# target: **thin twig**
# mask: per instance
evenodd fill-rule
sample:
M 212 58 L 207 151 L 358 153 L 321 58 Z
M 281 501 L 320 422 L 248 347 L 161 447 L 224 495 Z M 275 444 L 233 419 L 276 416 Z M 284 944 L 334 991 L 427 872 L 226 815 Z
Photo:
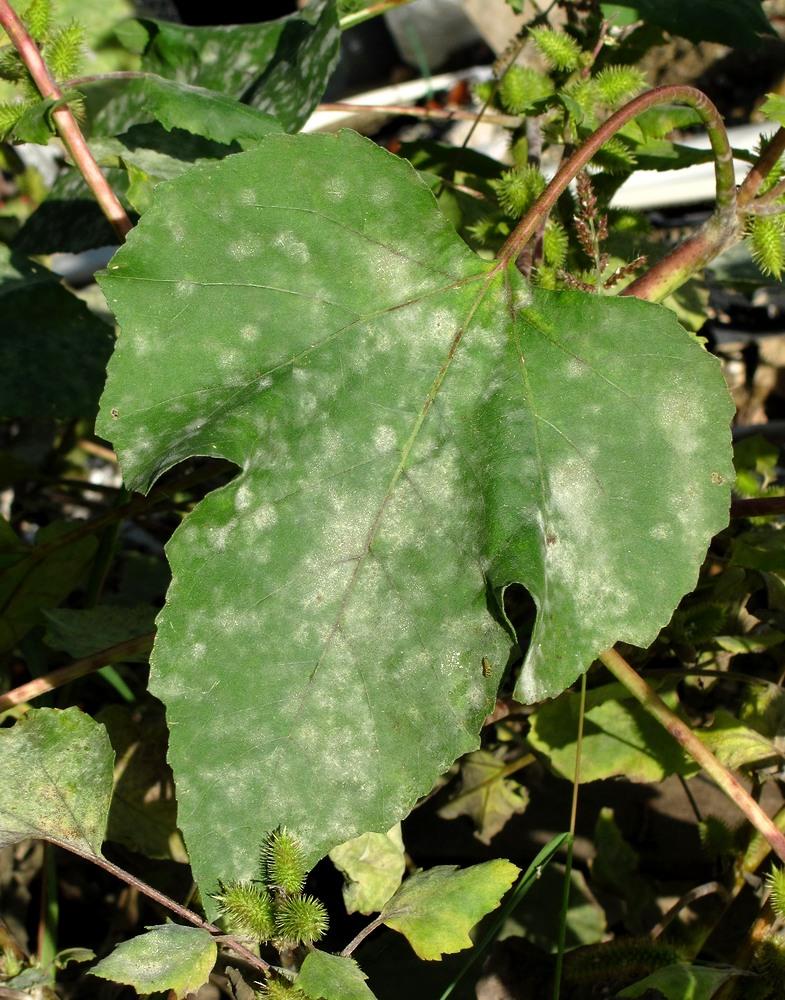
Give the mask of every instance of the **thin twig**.
M 427 120 L 431 119 L 448 121 L 467 120 L 476 121 L 478 112 L 472 109 L 446 108 L 431 108 L 403 105 L 350 103 L 352 102 L 331 102 L 317 105 L 317 112 L 327 111 L 361 114 L 367 112 L 419 118 Z M 483 121 L 514 129 L 522 124 L 522 117 L 498 113 L 483 116 Z
M 96 671 L 108 665 L 152 650 L 155 632 L 147 634 L 128 640 L 54 670 L 25 684 L 19 686 L 0 696 L 0 712 L 29 701 L 74 680 Z
M 738 207 L 746 207 L 759 193 L 762 185 L 785 151 L 785 127 L 780 127 L 763 152 L 754 163 L 740 187 L 738 194 Z
M 785 836 L 729 769 L 722 765 L 704 744 L 615 649 L 608 649 L 599 658 L 608 669 L 641 704 L 648 713 L 664 726 L 688 753 L 739 808 L 753 825 L 766 839 L 780 859 L 785 862 Z
M 383 925 L 384 921 L 381 915 L 379 915 L 357 934 L 353 940 L 341 951 L 340 956 L 345 957 L 350 956 L 356 949 L 374 930 Z
M 52 116 L 56 129 L 75 165 L 81 173 L 121 242 L 133 227 L 128 215 L 111 188 L 91 153 L 75 119 L 67 104 L 62 103 L 53 110 Z M 7 0 L 0 0 L 0 25 L 4 28 L 23 61 L 34 83 L 45 100 L 63 101 L 64 95 L 55 82 L 36 45 L 19 18 Z
M 730 518 L 736 518 L 785 514 L 785 497 L 763 497 L 761 498 L 733 499 L 730 508 Z
M 217 937 L 253 967 L 267 974 L 272 969 L 269 964 L 215 925 L 203 919 L 197 914 L 102 856 L 80 848 L 72 843 L 54 838 L 46 838 L 51 842 L 97 865 L 183 919 Z

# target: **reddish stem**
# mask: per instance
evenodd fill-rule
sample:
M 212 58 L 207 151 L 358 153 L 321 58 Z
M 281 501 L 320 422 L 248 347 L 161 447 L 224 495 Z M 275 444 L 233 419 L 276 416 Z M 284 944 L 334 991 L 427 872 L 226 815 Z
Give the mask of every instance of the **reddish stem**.
M 740 207 L 745 207 L 759 194 L 762 185 L 785 151 L 785 128 L 780 127 L 774 135 L 766 148 L 753 165 L 739 189 L 738 196 L 738 203 Z
M 78 168 L 121 242 L 132 228 L 132 224 L 123 207 L 107 182 L 90 151 L 72 113 L 65 103 L 53 110 L 52 117 L 57 130 L 76 167 Z M 56 84 L 35 43 L 7 0 L 0 0 L 0 24 L 5 30 L 21 57 L 36 86 L 44 99 L 63 100 L 63 94 Z
M 566 161 L 518 225 L 497 255 L 502 267 L 518 257 L 539 226 L 571 182 L 615 133 L 642 112 L 660 104 L 671 103 L 688 105 L 698 113 L 706 126 L 715 158 L 716 197 L 715 226 L 711 234 L 714 239 L 730 239 L 724 231 L 738 229 L 736 222 L 736 192 L 732 153 L 720 114 L 712 103 L 701 91 L 689 86 L 668 86 L 654 89 L 639 96 L 609 117 Z M 694 260 L 703 260 L 705 248 L 701 245 L 684 252 L 674 266 L 672 254 L 650 272 L 656 274 L 650 283 L 660 291 L 666 286 L 683 282 L 682 269 Z M 677 279 L 673 277 L 674 267 L 678 272 Z
M 96 864 L 181 918 L 215 936 L 219 936 L 222 943 L 244 958 L 249 965 L 267 974 L 271 968 L 269 964 L 219 928 L 205 920 L 197 914 L 110 861 L 101 855 L 95 854 L 69 841 L 62 841 L 55 838 L 46 838 L 52 843 Z

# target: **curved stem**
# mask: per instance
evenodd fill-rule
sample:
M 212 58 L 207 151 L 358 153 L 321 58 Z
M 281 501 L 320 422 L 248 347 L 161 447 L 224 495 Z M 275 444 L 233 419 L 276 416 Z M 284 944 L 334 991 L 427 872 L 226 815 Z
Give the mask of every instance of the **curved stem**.
M 714 105 L 701 91 L 689 86 L 668 86 L 654 89 L 639 96 L 609 117 L 567 160 L 526 214 L 503 246 L 497 256 L 502 266 L 517 258 L 535 233 L 541 221 L 550 211 L 570 183 L 614 134 L 622 127 L 644 111 L 660 104 L 671 103 L 688 105 L 697 112 L 707 129 L 715 160 L 716 198 L 715 216 L 736 220 L 736 191 L 732 152 L 720 114 Z
M 384 923 L 382 916 L 380 915 L 375 918 L 358 933 L 355 937 L 339 954 L 343 957 L 349 957 L 356 949 L 370 934 Z
M 610 648 L 598 657 L 608 669 L 641 704 L 647 712 L 660 722 L 736 805 L 768 842 L 781 860 L 785 862 L 785 835 L 759 805 L 730 770 L 720 763 L 712 753 L 619 653 Z
M 130 219 L 106 180 L 92 155 L 71 111 L 65 103 L 53 110 L 52 117 L 58 132 L 66 148 L 121 242 L 132 228 Z M 0 24 L 5 30 L 21 57 L 36 86 L 44 99 L 63 100 L 63 94 L 55 82 L 36 45 L 19 18 L 7 0 L 0 0 Z

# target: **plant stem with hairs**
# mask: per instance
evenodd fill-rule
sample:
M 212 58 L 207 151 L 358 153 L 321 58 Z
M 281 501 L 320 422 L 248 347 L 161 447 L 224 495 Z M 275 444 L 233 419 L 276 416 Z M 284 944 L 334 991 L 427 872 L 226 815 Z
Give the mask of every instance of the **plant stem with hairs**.
M 61 103 L 52 110 L 52 118 L 58 133 L 73 162 L 84 178 L 104 214 L 122 243 L 133 225 L 126 212 L 108 183 L 91 153 L 75 119 L 67 104 Z M 31 36 L 7 0 L 0 0 L 0 24 L 5 30 L 24 63 L 42 97 L 59 102 L 64 101 L 63 94 L 52 76 Z
M 626 124 L 644 111 L 661 104 L 683 104 L 693 108 L 706 126 L 714 156 L 716 188 L 716 205 L 714 214 L 699 233 L 679 246 L 640 278 L 624 289 L 624 294 L 657 301 L 668 295 L 719 253 L 740 240 L 743 235 L 743 225 L 738 218 L 732 152 L 720 114 L 712 103 L 701 91 L 689 86 L 666 86 L 649 91 L 635 98 L 608 118 L 562 165 L 554 177 L 521 220 L 497 255 L 501 267 L 513 260 L 518 261 L 527 244 L 568 186 L 587 165 L 607 141 Z

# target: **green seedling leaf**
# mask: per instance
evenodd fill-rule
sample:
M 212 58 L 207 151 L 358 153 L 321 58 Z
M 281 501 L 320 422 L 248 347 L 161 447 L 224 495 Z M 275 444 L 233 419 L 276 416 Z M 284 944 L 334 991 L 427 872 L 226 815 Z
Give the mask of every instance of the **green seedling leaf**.
M 714 719 L 709 729 L 696 730 L 695 734 L 727 768 L 734 769 L 769 760 L 775 760 L 783 755 L 781 750 L 772 742 L 756 731 L 747 727 L 725 710 L 719 709 L 714 712 Z
M 337 61 L 340 39 L 335 0 L 313 0 L 306 8 L 296 14 L 272 22 L 200 28 L 146 19 L 139 20 L 148 33 L 148 41 L 143 53 L 143 68 L 161 76 L 173 78 L 180 82 L 213 90 L 241 101 L 273 116 L 289 131 L 295 131 L 306 121 L 320 99 Z
M 374 995 L 365 983 L 367 978 L 354 960 L 348 957 L 327 954 L 316 949 L 308 954 L 296 979 L 296 987 L 313 1000 L 373 1000 Z
M 101 856 L 112 789 L 113 752 L 105 729 L 75 707 L 62 711 L 48 709 L 32 710 L 11 728 L 0 730 L 0 847 L 5 847 L 28 838 L 40 838 L 82 854 Z
M 767 629 L 762 631 L 745 635 L 731 635 L 715 636 L 714 641 L 719 648 L 734 654 L 743 654 L 764 652 L 769 649 L 780 647 L 785 639 L 785 633 L 775 630 Z
M 475 835 L 482 843 L 489 844 L 494 835 L 500 831 L 514 814 L 524 812 L 529 802 L 528 791 L 517 782 L 507 778 L 507 765 L 498 755 L 488 751 L 480 750 L 466 756 L 461 763 L 461 789 L 443 806 L 438 811 L 438 815 L 446 819 L 453 819 L 466 814 L 475 824 Z
M 644 925 L 656 900 L 652 885 L 639 871 L 640 856 L 624 837 L 611 808 L 603 807 L 598 817 L 593 836 L 596 852 L 592 865 L 592 884 L 610 890 L 625 900 L 630 917 L 635 926 Z
M 557 951 L 561 929 L 562 913 L 552 902 L 557 899 L 561 900 L 564 892 L 565 871 L 563 865 L 552 865 L 545 868 L 520 905 L 515 908 L 504 924 L 501 933 L 502 939 L 513 936 L 522 937 L 547 954 Z M 565 945 L 568 950 L 583 945 L 595 944 L 601 941 L 607 930 L 605 913 L 591 893 L 581 872 L 573 869 L 570 874 L 570 883 L 565 923 Z
M 773 93 L 767 94 L 767 99 L 761 106 L 759 110 L 765 117 L 781 126 L 785 126 L 785 96 Z
M 180 820 L 199 884 L 254 877 L 257 830 L 286 825 L 301 838 L 311 862 L 351 836 L 389 829 L 460 755 L 475 749 L 513 641 L 499 609 L 504 588 L 518 580 L 532 595 L 540 610 L 515 695 L 526 703 L 557 695 L 615 641 L 650 644 L 696 578 L 710 538 L 726 524 L 732 470 L 728 424 L 733 408 L 718 365 L 664 308 L 636 300 L 530 289 L 516 269 L 483 262 L 460 241 L 411 167 L 353 133 L 269 137 L 256 149 L 189 172 L 158 189 L 154 203 L 100 282 L 123 330 L 109 373 L 99 431 L 117 447 L 128 485 L 145 491 L 164 470 L 193 455 L 222 456 L 243 469 L 230 485 L 204 498 L 167 547 L 174 576 L 152 660 L 152 690 L 167 705 Z M 483 659 L 500 667 L 486 676 Z
M 52 111 L 64 102 L 50 98 L 37 102 L 26 110 L 16 123 L 10 135 L 18 142 L 29 142 L 46 146 L 56 133 L 51 117 Z
M 97 543 L 94 537 L 68 538 L 73 532 L 73 526 L 58 521 L 38 530 L 33 547 L 24 543 L 4 520 L 0 519 L 0 651 L 11 649 L 35 626 L 42 623 L 44 611 L 55 607 L 66 598 L 78 583 L 94 555 Z
M 602 15 L 607 18 L 622 17 L 622 24 L 633 13 L 634 19 L 657 25 L 671 33 L 695 42 L 718 42 L 736 48 L 758 48 L 760 44 L 759 35 L 775 33 L 765 14 L 760 0 L 692 0 L 687 4 L 674 0 L 629 0 L 623 3 L 600 3 Z
M 407 879 L 381 912 L 382 921 L 405 936 L 418 956 L 426 960 L 438 960 L 442 955 L 458 952 L 473 945 L 468 933 L 481 918 L 494 909 L 515 880 L 520 870 L 507 860 L 495 860 L 460 870 L 455 866 L 440 866 L 416 874 Z
M 57 275 L 17 254 L 13 254 L 7 246 L 0 246 L 0 307 L 4 316 L 0 336 L 0 397 L 3 417 L 60 417 L 91 416 L 95 414 L 114 340 L 113 330 L 92 314 L 87 307 L 61 284 Z
M 210 934 L 201 928 L 169 924 L 154 928 L 117 946 L 113 952 L 90 970 L 92 975 L 134 987 L 140 994 L 162 991 L 173 991 L 178 998 L 183 998 L 206 983 L 217 958 L 217 946 Z
M 138 607 L 124 607 L 107 605 L 85 610 L 59 609 L 43 612 L 47 627 L 43 638 L 45 643 L 55 649 L 64 650 L 75 659 L 81 659 L 125 641 L 153 631 L 157 609 L 148 606 Z M 126 662 L 146 662 L 148 658 L 146 652 L 127 656 Z
M 785 576 L 785 538 L 777 531 L 772 531 L 768 524 L 764 527 L 757 527 L 743 533 L 733 540 L 733 548 L 730 560 L 730 566 L 738 566 L 763 572 L 774 573 Z
M 668 1000 L 710 1000 L 724 983 L 734 977 L 750 974 L 739 969 L 724 967 L 692 966 L 685 964 L 676 964 L 660 969 L 617 994 L 618 998 L 633 998 L 650 996 L 652 991 Z
M 56 1000 L 56 995 L 51 989 L 54 976 L 54 969 L 63 969 L 70 963 L 80 963 L 94 960 L 96 956 L 92 950 L 81 948 L 69 948 L 57 953 L 53 961 L 45 965 L 36 965 L 26 968 L 17 975 L 3 980 L 2 985 L 10 1000 L 26 1000 Z
M 367 833 L 336 847 L 329 853 L 329 857 L 345 878 L 343 897 L 347 912 L 369 914 L 380 911 L 400 885 L 405 869 L 404 847 L 401 836 L 400 823 L 386 834 Z
M 621 776 L 633 781 L 648 782 L 660 781 L 671 774 L 687 775 L 699 769 L 672 738 L 620 684 L 614 683 L 589 691 L 586 700 L 580 770 L 580 781 L 585 782 Z M 530 717 L 531 729 L 528 739 L 534 749 L 546 756 L 555 772 L 570 781 L 574 780 L 576 757 L 576 741 L 579 725 L 580 695 L 566 692 L 554 701 L 543 705 Z M 661 690 L 659 694 L 672 710 L 678 710 L 678 697 L 674 690 Z

